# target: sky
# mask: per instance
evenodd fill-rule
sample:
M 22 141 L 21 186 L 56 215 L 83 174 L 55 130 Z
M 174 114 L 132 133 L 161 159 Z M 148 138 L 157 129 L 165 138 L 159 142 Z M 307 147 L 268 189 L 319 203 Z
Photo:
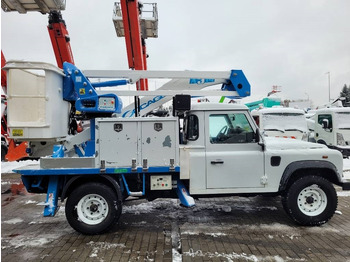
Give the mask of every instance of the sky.
M 228 71 L 232 69 L 242 69 L 251 85 L 251 101 L 264 97 L 275 86 L 280 86 L 282 99 L 305 99 L 310 98 L 315 106 L 327 103 L 329 98 L 328 72 L 330 72 L 330 87 L 331 99 L 337 98 L 344 84 L 350 85 L 350 0 L 299 0 L 287 1 L 267 0 L 193 1 L 177 0 L 157 0 L 159 21 L 159 37 L 146 39 L 148 57 L 147 64 L 149 70 L 191 70 Z M 128 69 L 125 40 L 117 37 L 112 20 L 114 1 L 110 0 L 99 1 L 93 0 L 67 0 L 66 10 L 61 11 L 69 32 L 75 63 L 81 70 L 96 69 L 108 69 L 123 70 Z M 47 29 L 48 16 L 38 12 L 23 14 L 15 12 L 7 13 L 1 10 L 1 48 L 7 60 L 15 59 L 46 62 L 56 64 Z

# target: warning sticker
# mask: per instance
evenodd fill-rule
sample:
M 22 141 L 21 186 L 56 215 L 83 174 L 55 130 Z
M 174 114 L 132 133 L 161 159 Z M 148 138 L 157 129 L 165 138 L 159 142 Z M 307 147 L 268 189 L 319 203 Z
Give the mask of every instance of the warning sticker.
M 12 129 L 12 136 L 23 136 L 23 129 Z
M 85 95 L 85 88 L 80 88 L 79 91 L 80 96 L 81 95 Z

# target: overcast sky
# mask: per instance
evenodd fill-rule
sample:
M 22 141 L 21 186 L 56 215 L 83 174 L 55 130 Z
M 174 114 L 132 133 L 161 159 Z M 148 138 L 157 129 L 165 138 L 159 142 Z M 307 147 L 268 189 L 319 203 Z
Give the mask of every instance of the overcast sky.
M 148 62 L 148 70 L 221 70 L 242 69 L 251 85 L 253 98 L 261 98 L 271 91 L 273 85 L 281 86 L 284 98 L 295 99 L 305 99 L 309 96 L 313 100 L 315 105 L 328 102 L 328 76 L 325 72 L 331 72 L 331 98 L 337 98 L 344 84 L 350 85 L 350 0 L 297 0 L 289 1 L 267 0 L 196 1 L 174 0 L 157 0 L 159 16 L 159 38 L 146 40 L 149 57 Z M 67 0 L 66 10 L 62 12 L 69 32 L 75 63 L 80 69 L 128 69 L 126 51 L 124 38 L 117 38 L 112 21 L 114 0 Z M 1 47 L 7 60 L 16 59 L 40 61 L 56 64 L 47 29 L 47 16 L 40 13 L 20 14 L 16 12 L 8 13 L 1 11 Z

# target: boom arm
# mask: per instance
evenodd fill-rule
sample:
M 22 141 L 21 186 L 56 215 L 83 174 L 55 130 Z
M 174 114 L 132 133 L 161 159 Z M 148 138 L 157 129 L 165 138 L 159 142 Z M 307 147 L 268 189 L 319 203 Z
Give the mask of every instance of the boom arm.
M 147 70 L 147 56 L 145 39 L 149 37 L 158 37 L 158 18 L 157 5 L 149 3 L 142 4 L 137 0 L 121 0 L 120 3 L 115 3 L 113 20 L 116 31 L 118 37 L 125 37 L 125 39 L 129 68 L 137 70 Z M 148 90 L 148 83 L 147 79 L 141 79 L 136 84 L 138 90 Z M 144 10 L 146 5 L 148 7 L 152 6 L 152 11 Z M 151 14 L 151 16 L 142 16 L 143 13 Z
M 74 60 L 70 44 L 70 38 L 66 26 L 65 22 L 62 18 L 61 12 L 57 11 L 51 11 L 49 14 L 49 21 L 48 30 L 56 59 L 58 67 L 62 69 L 64 62 L 68 62 L 74 65 Z
M 223 95 L 222 91 L 229 91 L 229 96 L 240 97 L 245 97 L 250 95 L 250 85 L 245 76 L 242 70 L 235 70 L 219 72 L 201 71 L 119 71 L 109 70 L 105 71 L 91 70 L 85 70 L 84 73 L 87 77 L 96 78 L 125 78 L 130 79 L 130 83 L 136 83 L 140 78 L 155 79 L 173 79 L 154 92 L 147 93 L 141 91 L 136 95 L 145 96 L 140 99 L 139 115 L 141 116 L 145 115 L 154 109 L 171 100 L 174 94 L 205 95 L 198 91 L 206 87 L 222 84 L 221 92 L 215 94 L 221 96 Z M 122 109 L 121 116 L 125 117 L 131 117 L 135 116 L 135 108 L 134 103 Z M 117 91 L 117 95 L 123 95 L 123 91 Z M 175 93 L 167 92 L 164 91 L 172 91 Z M 130 95 L 130 93 L 126 93 L 125 95 Z

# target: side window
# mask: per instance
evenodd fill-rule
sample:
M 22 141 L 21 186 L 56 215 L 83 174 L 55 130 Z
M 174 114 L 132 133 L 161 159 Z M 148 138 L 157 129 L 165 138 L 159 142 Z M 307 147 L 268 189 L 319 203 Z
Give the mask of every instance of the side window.
M 254 132 L 247 119 L 244 113 L 238 113 L 236 114 L 211 114 L 209 117 L 209 130 L 210 142 L 213 144 L 221 144 L 244 143 L 250 143 L 254 141 Z
M 332 127 L 332 116 L 329 114 L 321 114 L 323 115 L 319 115 L 318 118 L 318 123 L 322 126 L 324 126 L 324 123 L 328 122 L 326 129 L 331 129 Z
M 186 134 L 185 136 L 186 140 L 193 141 L 197 140 L 199 136 L 199 124 L 198 117 L 195 115 L 188 115 L 185 120 L 185 127 L 184 127 Z
M 259 116 L 257 115 L 258 116 L 253 116 L 253 118 L 255 121 L 258 127 L 260 127 L 260 125 Z

